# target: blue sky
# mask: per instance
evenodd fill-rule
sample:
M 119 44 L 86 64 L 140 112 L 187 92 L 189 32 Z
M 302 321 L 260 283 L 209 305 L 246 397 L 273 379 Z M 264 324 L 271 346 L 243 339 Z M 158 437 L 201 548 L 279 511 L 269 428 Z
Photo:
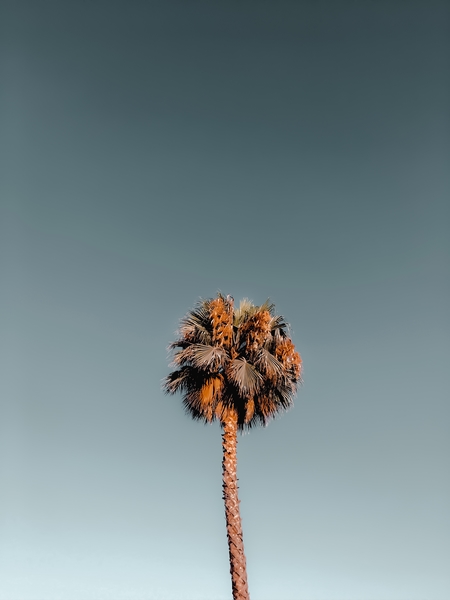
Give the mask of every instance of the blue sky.
M 292 335 L 304 362 L 304 383 L 291 411 L 268 426 L 239 438 L 238 469 L 250 592 L 253 600 L 443 600 L 450 597 L 449 445 L 449 163 L 450 156 L 448 4 L 437 2 L 224 2 L 45 2 L 2 2 L 1 204 L 0 209 L 1 419 L 0 600 L 226 600 L 231 594 L 221 487 L 220 427 L 195 424 L 184 414 L 179 397 L 164 397 L 159 384 L 168 371 L 167 347 L 182 316 L 201 297 L 214 296 L 217 290 L 261 303 L 269 296 L 292 326 Z

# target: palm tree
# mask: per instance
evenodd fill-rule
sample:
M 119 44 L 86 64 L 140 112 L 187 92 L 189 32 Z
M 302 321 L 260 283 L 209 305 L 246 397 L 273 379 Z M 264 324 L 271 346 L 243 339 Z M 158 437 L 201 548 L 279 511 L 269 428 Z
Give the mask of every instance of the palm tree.
M 173 365 L 177 368 L 164 379 L 164 389 L 169 395 L 181 391 L 186 412 L 194 418 L 208 423 L 218 419 L 222 428 L 223 459 L 222 463 L 223 487 L 233 600 L 249 600 L 245 557 L 238 496 L 237 473 L 237 433 L 258 424 L 266 425 L 275 414 L 290 407 L 301 375 L 301 358 L 288 334 L 288 326 L 283 317 L 274 315 L 274 305 L 268 302 L 257 307 L 246 299 L 241 301 L 239 308 L 235 309 L 233 298 L 219 293 L 215 299 L 200 300 L 181 321 L 177 339 L 169 347 L 174 352 Z

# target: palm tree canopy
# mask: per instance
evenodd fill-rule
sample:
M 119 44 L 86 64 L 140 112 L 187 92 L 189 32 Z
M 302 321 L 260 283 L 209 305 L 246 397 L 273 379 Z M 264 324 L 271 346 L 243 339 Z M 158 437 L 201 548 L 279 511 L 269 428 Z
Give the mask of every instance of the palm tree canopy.
M 168 347 L 174 352 L 173 364 L 176 368 L 164 380 L 164 389 L 169 395 L 181 391 L 186 410 L 193 418 L 211 422 L 217 419 L 224 423 L 230 411 L 237 415 L 238 426 L 240 430 L 251 427 L 258 423 L 265 425 L 276 413 L 291 407 L 298 384 L 301 380 L 301 358 L 288 334 L 288 326 L 283 317 L 275 315 L 275 306 L 268 301 L 258 307 L 246 299 L 242 300 L 239 307 L 235 309 L 233 298 L 219 293 L 216 298 L 199 301 L 181 321 L 177 339 Z

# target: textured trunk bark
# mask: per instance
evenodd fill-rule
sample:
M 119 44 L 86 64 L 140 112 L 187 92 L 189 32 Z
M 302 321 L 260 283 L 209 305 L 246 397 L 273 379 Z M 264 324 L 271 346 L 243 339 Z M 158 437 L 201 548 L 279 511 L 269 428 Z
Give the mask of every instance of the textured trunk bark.
M 222 423 L 222 435 L 223 457 L 222 465 L 223 475 L 223 496 L 224 500 L 231 575 L 233 600 L 249 600 L 246 566 L 246 561 L 244 551 L 242 527 L 239 506 L 237 476 L 237 415 L 229 415 Z

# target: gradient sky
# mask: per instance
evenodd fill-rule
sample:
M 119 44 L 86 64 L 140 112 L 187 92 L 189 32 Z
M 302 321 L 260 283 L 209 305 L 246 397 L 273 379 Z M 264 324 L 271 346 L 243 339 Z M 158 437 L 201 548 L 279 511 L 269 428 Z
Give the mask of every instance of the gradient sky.
M 218 290 L 261 303 L 269 296 L 292 326 L 292 336 L 304 360 L 304 383 L 290 413 L 240 438 L 238 452 L 242 514 L 251 600 L 447 600 L 450 596 L 450 433 L 449 429 L 450 291 L 450 4 L 436 1 L 150 2 L 1 1 L 0 261 L 0 445 L 0 600 L 227 600 L 231 594 L 221 483 L 221 428 L 193 423 L 183 412 L 180 397 L 163 397 L 159 384 L 168 371 L 167 349 L 182 315 L 201 297 L 212 297 Z

